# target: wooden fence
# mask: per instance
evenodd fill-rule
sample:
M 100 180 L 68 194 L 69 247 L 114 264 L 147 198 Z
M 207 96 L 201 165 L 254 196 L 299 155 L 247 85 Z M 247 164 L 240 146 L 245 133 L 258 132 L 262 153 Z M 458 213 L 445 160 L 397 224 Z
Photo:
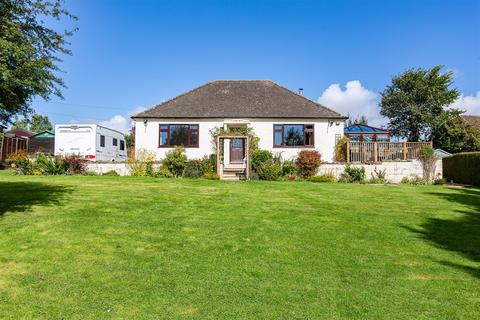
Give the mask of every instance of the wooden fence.
M 419 157 L 421 147 L 426 145 L 428 146 L 432 146 L 432 142 L 347 142 L 347 162 L 368 163 L 375 163 L 387 161 L 403 161 L 415 159 Z

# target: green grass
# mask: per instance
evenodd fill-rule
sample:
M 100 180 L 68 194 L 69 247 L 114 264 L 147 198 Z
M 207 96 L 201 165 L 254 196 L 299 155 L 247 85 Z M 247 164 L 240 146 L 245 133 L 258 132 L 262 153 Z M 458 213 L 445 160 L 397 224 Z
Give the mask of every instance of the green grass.
M 478 319 L 480 312 L 480 189 L 437 186 L 387 186 L 336 184 L 317 184 L 306 182 L 257 182 L 235 183 L 200 180 L 171 180 L 150 178 L 66 176 L 50 177 L 23 177 L 0 172 L 0 319 L 38 318 L 53 319 L 432 319 Z

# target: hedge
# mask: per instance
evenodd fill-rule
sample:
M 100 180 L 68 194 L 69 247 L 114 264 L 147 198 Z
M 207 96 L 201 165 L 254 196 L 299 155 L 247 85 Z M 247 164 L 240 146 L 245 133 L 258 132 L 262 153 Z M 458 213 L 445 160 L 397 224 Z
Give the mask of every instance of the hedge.
M 449 182 L 452 181 L 458 183 L 473 185 L 480 185 L 480 152 L 467 152 L 465 153 L 459 153 L 449 157 L 443 158 L 443 175 Z

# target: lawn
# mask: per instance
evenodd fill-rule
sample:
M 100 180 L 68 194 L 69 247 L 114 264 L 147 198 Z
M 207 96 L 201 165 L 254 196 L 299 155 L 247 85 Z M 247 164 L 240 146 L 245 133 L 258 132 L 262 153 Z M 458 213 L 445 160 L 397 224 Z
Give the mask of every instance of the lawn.
M 0 172 L 0 319 L 40 318 L 55 319 L 478 319 L 480 315 L 480 189 L 433 186 L 318 184 L 303 182 L 228 182 L 198 180 L 171 180 L 150 178 L 69 176 L 45 177 L 14 176 L 7 172 Z

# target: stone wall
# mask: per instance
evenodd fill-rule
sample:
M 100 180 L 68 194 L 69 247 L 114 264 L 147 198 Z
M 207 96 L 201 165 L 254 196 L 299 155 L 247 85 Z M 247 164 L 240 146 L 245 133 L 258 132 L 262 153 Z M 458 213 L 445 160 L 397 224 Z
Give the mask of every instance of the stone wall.
M 102 174 L 111 171 L 116 171 L 119 175 L 123 176 L 130 175 L 130 169 L 127 165 L 126 163 L 112 162 L 106 162 L 108 163 L 100 162 L 92 162 L 87 164 L 87 171 L 94 172 L 97 174 Z
M 365 167 L 367 179 L 371 178 L 374 171 L 386 170 L 386 177 L 389 182 L 394 183 L 400 183 L 403 177 L 423 176 L 423 172 L 421 164 L 417 159 L 412 161 L 384 162 L 380 164 L 351 164 L 356 167 L 360 166 Z M 120 176 L 130 175 L 130 169 L 126 163 L 99 163 L 95 162 L 87 164 L 87 171 L 91 171 L 98 174 L 102 174 L 112 170 L 116 171 Z M 344 164 L 327 163 L 322 165 L 319 170 L 318 174 L 332 173 L 338 178 L 344 170 L 345 166 Z M 442 161 L 438 160 L 435 167 L 435 177 L 442 177 Z
M 367 179 L 371 178 L 374 171 L 386 170 L 386 179 L 392 183 L 400 183 L 403 177 L 412 177 L 416 176 L 423 177 L 423 172 L 421 162 L 417 160 L 413 160 L 411 161 L 384 162 L 380 164 L 351 164 L 355 167 L 364 167 L 366 172 Z M 344 170 L 345 164 L 323 164 L 319 170 L 319 174 L 332 173 L 338 178 Z M 434 177 L 442 177 L 442 160 L 437 160 Z

